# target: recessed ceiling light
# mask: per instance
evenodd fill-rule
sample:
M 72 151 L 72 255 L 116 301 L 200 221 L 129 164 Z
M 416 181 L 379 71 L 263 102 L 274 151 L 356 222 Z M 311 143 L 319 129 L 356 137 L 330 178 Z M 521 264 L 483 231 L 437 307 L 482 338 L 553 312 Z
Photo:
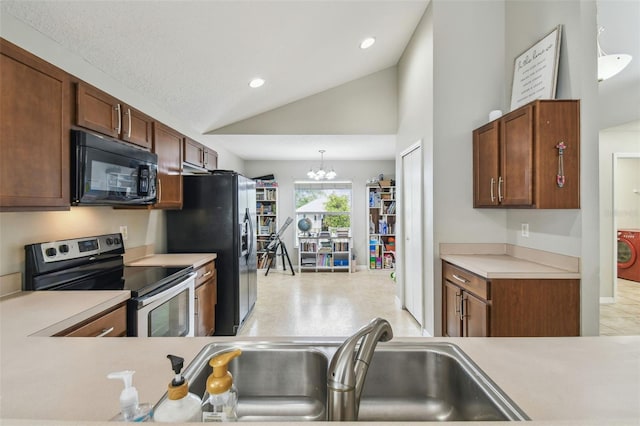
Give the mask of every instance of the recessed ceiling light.
M 265 84 L 265 80 L 261 78 L 254 78 L 249 82 L 249 86 L 252 88 L 258 88 Z
M 376 39 L 373 37 L 369 37 L 365 39 L 360 43 L 360 48 L 362 49 L 366 49 L 370 47 L 375 43 Z

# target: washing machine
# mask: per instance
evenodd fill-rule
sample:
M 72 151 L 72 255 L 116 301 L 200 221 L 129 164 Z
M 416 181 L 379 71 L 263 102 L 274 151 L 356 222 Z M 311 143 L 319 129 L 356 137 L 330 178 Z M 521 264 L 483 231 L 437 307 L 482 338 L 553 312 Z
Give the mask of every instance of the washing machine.
M 640 282 L 640 229 L 620 229 L 617 234 L 617 262 L 618 278 Z

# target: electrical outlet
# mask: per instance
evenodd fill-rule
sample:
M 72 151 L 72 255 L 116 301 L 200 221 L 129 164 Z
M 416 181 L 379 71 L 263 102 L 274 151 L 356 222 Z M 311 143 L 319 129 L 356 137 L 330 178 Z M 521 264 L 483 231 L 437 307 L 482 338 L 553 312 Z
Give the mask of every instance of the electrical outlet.
M 521 233 L 522 237 L 529 237 L 529 224 L 527 223 L 522 223 L 521 226 Z
M 123 226 L 125 225 L 121 226 L 120 227 L 120 231 L 123 240 L 127 240 L 128 238 L 128 230 L 127 226 Z

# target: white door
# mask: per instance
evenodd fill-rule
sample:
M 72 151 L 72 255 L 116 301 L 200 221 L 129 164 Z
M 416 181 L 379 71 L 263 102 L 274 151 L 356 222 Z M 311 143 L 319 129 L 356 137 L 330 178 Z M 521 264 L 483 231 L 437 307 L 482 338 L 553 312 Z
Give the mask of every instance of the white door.
M 402 153 L 402 215 L 404 226 L 404 298 L 404 304 L 407 310 L 411 313 L 422 327 L 424 323 L 423 298 L 422 243 L 422 153 L 421 144 L 419 143 Z

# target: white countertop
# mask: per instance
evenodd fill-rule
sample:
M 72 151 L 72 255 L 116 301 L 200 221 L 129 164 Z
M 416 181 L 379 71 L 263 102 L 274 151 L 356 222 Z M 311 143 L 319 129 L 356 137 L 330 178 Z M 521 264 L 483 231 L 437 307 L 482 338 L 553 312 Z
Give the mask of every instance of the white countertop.
M 173 267 L 193 265 L 194 269 L 217 258 L 216 253 L 177 253 L 175 254 L 155 254 L 131 261 L 126 263 L 127 266 L 156 266 Z
M 580 279 L 580 273 L 522 259 L 505 254 L 442 254 L 441 259 L 488 279 L 576 279 Z
M 121 382 L 106 379 L 107 373 L 128 369 L 135 370 L 134 383 L 140 394 L 141 402 L 155 403 L 163 394 L 172 375 L 166 355 L 170 353 L 184 357 L 187 365 L 204 346 L 213 341 L 235 341 L 235 337 L 165 338 L 58 338 L 29 336 L 93 309 L 87 306 L 94 303 L 102 308 L 111 303 L 117 304 L 123 295 L 118 292 L 91 292 L 90 301 L 84 292 L 36 292 L 11 297 L 0 300 L 0 370 L 0 411 L 3 424 L 9 424 L 6 419 L 35 419 L 82 423 L 107 419 L 117 413 Z M 621 424 L 639 424 L 640 417 L 640 336 L 630 337 L 519 338 L 396 338 L 395 341 L 448 341 L 457 345 L 473 359 L 509 397 L 534 420 L 554 422 L 567 421 L 582 424 L 588 420 L 598 424 L 621 418 Z M 287 338 L 260 338 L 256 340 L 292 340 Z M 313 342 L 328 339 L 309 337 Z M 335 337 L 327 340 L 341 340 L 345 337 Z

